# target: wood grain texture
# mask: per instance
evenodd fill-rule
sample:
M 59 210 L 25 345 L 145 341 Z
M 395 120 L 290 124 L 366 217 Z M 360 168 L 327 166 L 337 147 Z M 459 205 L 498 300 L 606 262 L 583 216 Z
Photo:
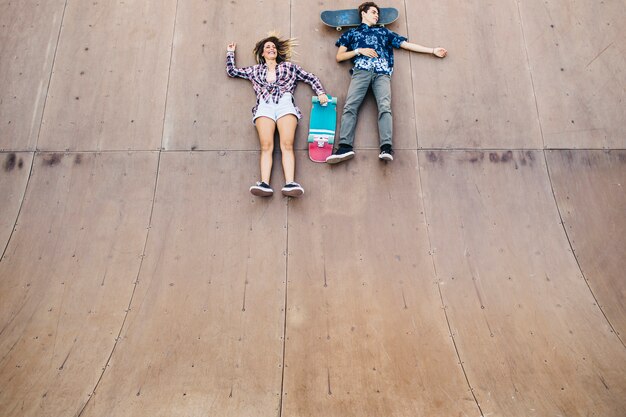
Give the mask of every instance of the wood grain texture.
M 37 0 L 26 0 L 22 1 L 3 1 L 0 5 L 0 150 L 29 151 L 35 150 L 41 123 L 41 119 L 48 90 L 49 80 L 57 46 L 58 36 L 66 0 L 53 0 L 44 2 Z
M 268 199 L 253 198 L 246 190 L 256 175 L 256 153 L 177 152 L 162 154 L 152 225 L 137 288 L 120 341 L 94 398 L 86 407 L 84 416 L 191 415 L 252 416 L 277 415 L 280 399 L 284 324 L 285 274 L 286 201 L 279 197 Z
M 77 150 L 157 150 L 161 145 L 176 4 L 176 0 L 157 0 L 149 2 L 107 0 L 91 2 L 69 1 L 66 10 L 44 115 L 38 149 L 55 151 Z
M 360 111 L 354 160 L 335 166 L 311 163 L 305 150 L 312 90 L 301 83 L 294 96 L 304 115 L 296 133 L 296 178 L 307 190 L 301 199 L 283 198 L 280 148 L 275 146 L 271 199 L 253 198 L 247 189 L 259 179 L 259 140 L 250 116 L 256 98 L 249 81 L 228 78 L 225 69 L 226 44 L 237 41 L 237 66 L 254 65 L 252 46 L 272 29 L 299 40 L 294 61 L 319 76 L 328 93 L 338 97 L 338 123 L 350 80 L 350 62 L 336 63 L 338 32 L 319 21 L 321 10 L 357 7 L 352 1 L 261 0 L 49 1 L 11 1 L 0 3 L 0 211 L 0 244 L 5 252 L 0 261 L 0 417 L 229 416 L 233 417 L 384 416 L 623 417 L 626 413 L 626 380 L 624 254 L 625 171 L 624 140 L 624 3 L 616 0 L 595 2 L 418 2 L 391 0 L 401 17 L 388 28 L 421 45 L 447 47 L 446 59 L 398 50 L 392 82 L 396 159 L 388 164 L 378 160 L 377 110 L 370 93 Z
M 378 151 L 360 151 L 354 161 L 333 167 L 302 164 L 303 175 L 309 179 L 307 198 L 289 202 L 289 234 L 287 339 L 285 361 L 284 415 L 329 416 L 362 415 L 477 415 L 478 410 L 458 362 L 442 305 L 431 256 L 417 173 L 417 156 L 415 151 L 397 151 L 395 162 L 388 164 L 378 161 Z
M 122 155 L 41 153 L 35 158 L 33 172 L 16 229 L 0 266 L 0 407 L 3 416 L 42 416 L 77 415 L 89 398 L 104 369 L 122 325 L 138 274 L 152 203 L 157 157 L 156 153 L 126 154 Z
M 532 0 L 519 3 L 537 103 L 537 110 L 541 122 L 545 145 L 550 148 L 626 148 L 626 71 L 626 30 L 623 23 L 626 18 L 626 4 L 620 1 L 576 2 L 565 0 L 549 1 Z
M 428 47 L 442 46 L 448 50 L 448 56 L 442 60 L 431 55 L 411 54 L 412 85 L 415 101 L 415 113 L 417 118 L 418 140 L 420 148 L 494 148 L 498 149 L 523 148 L 542 148 L 542 141 L 531 76 L 526 55 L 523 31 L 516 2 L 493 2 L 482 0 L 471 3 L 445 2 L 407 3 L 406 7 L 409 30 L 409 40 Z
M 485 415 L 553 415 L 584 416 L 595 413 L 605 416 L 622 416 L 626 411 L 626 350 L 612 331 L 592 295 L 569 248 L 551 190 L 542 153 L 534 151 L 498 152 L 428 152 L 420 152 L 426 209 L 437 271 L 455 340 L 470 383 Z
M 547 156 L 554 192 L 568 237 L 582 271 L 599 304 L 623 342 L 626 335 L 626 281 L 623 274 L 626 269 L 626 214 L 626 151 L 621 150 L 605 151 L 595 151 L 568 150 L 548 152 Z
M 0 153 L 0 195 L 3 197 L 0 200 L 0 233 L 0 250 L 4 251 L 6 247 L 16 222 L 21 204 L 23 200 L 33 158 L 33 153 L 29 152 L 9 153 Z

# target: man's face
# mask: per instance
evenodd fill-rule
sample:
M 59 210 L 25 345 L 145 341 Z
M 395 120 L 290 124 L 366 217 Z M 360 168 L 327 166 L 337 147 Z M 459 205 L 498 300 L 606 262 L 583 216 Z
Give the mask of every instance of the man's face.
M 379 13 L 377 8 L 375 7 L 369 7 L 367 11 L 361 13 L 362 21 L 367 24 L 370 25 L 375 25 L 378 21 L 379 17 Z

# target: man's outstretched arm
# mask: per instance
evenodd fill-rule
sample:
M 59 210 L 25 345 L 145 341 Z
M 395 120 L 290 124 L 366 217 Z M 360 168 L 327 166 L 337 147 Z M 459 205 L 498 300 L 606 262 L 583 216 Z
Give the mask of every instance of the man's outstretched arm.
M 421 45 L 408 42 L 405 41 L 400 44 L 400 48 L 414 52 L 432 54 L 438 57 L 442 58 L 447 55 L 447 50 L 443 48 L 439 47 L 426 47 Z

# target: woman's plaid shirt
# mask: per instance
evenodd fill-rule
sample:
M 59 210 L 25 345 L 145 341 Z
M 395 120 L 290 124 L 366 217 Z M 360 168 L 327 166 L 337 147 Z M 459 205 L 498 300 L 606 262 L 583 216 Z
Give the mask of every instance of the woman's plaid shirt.
M 268 68 L 266 64 L 259 64 L 252 66 L 238 69 L 235 65 L 235 52 L 227 52 L 227 72 L 230 77 L 240 77 L 251 81 L 257 97 L 256 104 L 252 110 L 253 116 L 256 112 L 258 106 L 261 99 L 267 102 L 278 103 L 283 94 L 288 93 L 294 94 L 298 81 L 303 81 L 309 84 L 317 95 L 324 94 L 324 89 L 318 77 L 311 73 L 306 72 L 298 65 L 291 62 L 284 61 L 277 65 L 276 70 L 276 81 L 272 83 L 266 82 Z M 298 119 L 302 117 L 300 109 L 295 105 Z

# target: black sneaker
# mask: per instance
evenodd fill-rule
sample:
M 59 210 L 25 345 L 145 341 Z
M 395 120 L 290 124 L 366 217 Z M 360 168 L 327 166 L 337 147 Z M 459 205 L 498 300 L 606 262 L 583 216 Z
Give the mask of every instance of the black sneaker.
M 281 190 L 282 194 L 286 196 L 293 197 L 299 197 L 303 195 L 304 194 L 304 190 L 301 185 L 295 182 L 288 182 Z
M 331 164 L 336 164 L 346 160 L 352 159 L 355 155 L 355 153 L 352 146 L 346 145 L 340 145 L 337 149 L 333 154 L 326 158 L 326 163 Z
M 391 145 L 387 144 L 382 146 L 381 147 L 381 151 L 379 155 L 379 159 L 385 161 L 393 161 L 393 153 L 394 153 L 392 148 Z
M 273 191 L 272 189 L 267 183 L 263 182 L 257 182 L 256 185 L 251 186 L 249 190 L 253 195 L 261 197 L 266 197 L 271 196 L 273 195 Z

